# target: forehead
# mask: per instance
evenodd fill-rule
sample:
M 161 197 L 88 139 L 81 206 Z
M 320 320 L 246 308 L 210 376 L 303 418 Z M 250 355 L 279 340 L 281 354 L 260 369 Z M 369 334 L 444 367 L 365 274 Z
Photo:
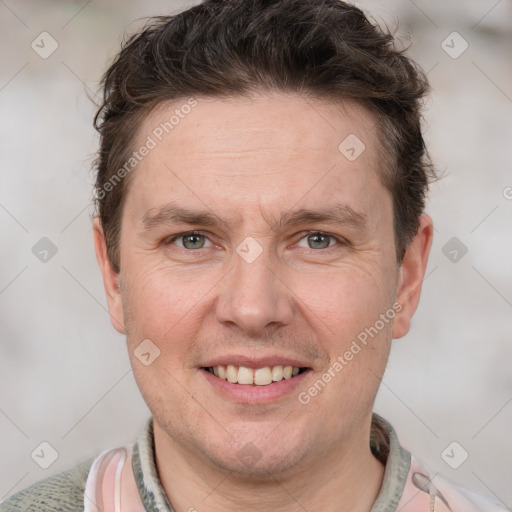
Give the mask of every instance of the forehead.
M 139 148 L 151 141 L 152 148 L 136 167 L 128 194 L 134 200 L 135 214 L 139 219 L 151 209 L 173 202 L 193 203 L 203 209 L 214 205 L 216 214 L 222 215 L 222 210 L 237 208 L 239 214 L 266 211 L 267 217 L 278 219 L 282 211 L 289 211 L 294 205 L 307 207 L 313 204 L 343 203 L 354 210 L 379 209 L 379 197 L 386 194 L 379 178 L 380 149 L 374 116 L 362 107 L 352 102 L 334 102 L 306 99 L 294 94 L 275 94 L 241 98 L 208 98 L 184 99 L 161 105 L 146 118 L 138 131 L 135 147 Z
M 378 142 L 375 117 L 364 107 L 352 100 L 333 101 L 303 97 L 297 94 L 275 93 L 255 94 L 249 97 L 210 98 L 206 97 L 186 98 L 168 103 L 162 103 L 145 118 L 137 133 L 138 142 L 151 135 L 157 144 L 165 146 L 172 142 L 176 145 L 193 146 L 210 154 L 225 149 L 229 152 L 246 151 L 254 147 L 260 155 L 264 149 L 287 149 L 300 147 L 321 150 L 335 148 L 349 135 L 355 135 L 370 149 L 366 156 L 379 149 L 373 142 Z

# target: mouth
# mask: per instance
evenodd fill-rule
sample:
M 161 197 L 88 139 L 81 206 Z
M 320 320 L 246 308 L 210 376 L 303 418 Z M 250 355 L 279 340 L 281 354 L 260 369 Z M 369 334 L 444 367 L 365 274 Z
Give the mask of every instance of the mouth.
M 202 367 L 203 370 L 220 379 L 228 382 L 232 384 L 237 384 L 245 386 L 267 386 L 285 380 L 293 379 L 311 369 L 306 367 L 299 367 L 288 365 L 265 366 L 258 368 L 252 368 L 230 364 L 225 365 L 219 365 L 206 367 Z

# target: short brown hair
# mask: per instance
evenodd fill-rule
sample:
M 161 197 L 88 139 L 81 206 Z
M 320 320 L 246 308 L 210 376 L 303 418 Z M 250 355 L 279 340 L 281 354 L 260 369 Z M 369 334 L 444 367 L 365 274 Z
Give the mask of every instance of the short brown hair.
M 103 101 L 93 122 L 100 135 L 100 148 L 96 162 L 96 206 L 104 231 L 111 263 L 116 272 L 120 270 L 119 238 L 122 209 L 131 175 L 123 179 L 116 175 L 130 157 L 137 130 L 146 116 L 160 103 L 199 96 L 234 97 L 261 91 L 293 92 L 308 97 L 338 101 L 353 99 L 374 113 L 378 121 L 380 139 L 387 162 L 380 178 L 393 198 L 394 230 L 397 259 L 401 263 L 407 247 L 417 231 L 430 180 L 435 175 L 429 160 L 421 130 L 421 101 L 429 89 L 427 79 L 417 65 L 396 48 L 394 36 L 371 22 L 359 8 L 336 0 L 208 0 L 176 15 L 151 18 L 142 31 L 129 38 L 103 78 Z

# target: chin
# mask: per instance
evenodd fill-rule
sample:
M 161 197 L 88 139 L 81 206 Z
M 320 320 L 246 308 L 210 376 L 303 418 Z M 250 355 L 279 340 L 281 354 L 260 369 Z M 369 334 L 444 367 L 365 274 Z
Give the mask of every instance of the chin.
M 153 412 L 153 416 L 171 441 L 183 449 L 182 453 L 202 461 L 205 467 L 209 466 L 213 470 L 218 470 L 234 474 L 229 477 L 254 480 L 268 481 L 270 476 L 283 476 L 287 473 L 293 473 L 293 468 L 300 470 L 309 454 L 318 450 L 318 436 L 314 434 L 315 429 L 298 418 L 293 421 L 291 415 L 284 419 L 281 415 L 265 421 L 255 419 L 250 421 L 231 418 L 232 422 L 220 417 L 215 421 L 208 415 L 187 415 L 177 425 L 175 412 L 166 409 Z
M 249 480 L 253 483 L 259 481 L 268 483 L 269 477 L 281 477 L 299 464 L 306 454 L 295 450 L 284 450 L 277 445 L 270 454 L 267 450 L 258 450 L 258 455 L 252 459 L 245 457 L 239 457 L 239 453 L 234 453 L 227 457 L 225 453 L 209 453 L 205 450 L 205 454 L 216 467 L 228 472 L 233 473 L 230 478 L 236 478 L 242 480 Z
M 253 482 L 259 480 L 268 481 L 270 476 L 276 477 L 281 476 L 297 467 L 306 458 L 311 445 L 311 440 L 305 438 L 298 433 L 291 433 L 289 427 L 279 436 L 276 431 L 272 432 L 272 428 L 262 429 L 256 426 L 258 432 L 253 435 L 238 435 L 236 441 L 232 438 L 219 440 L 213 443 L 211 438 L 205 439 L 203 443 L 199 442 L 197 446 L 213 465 L 227 472 L 235 473 L 231 476 L 242 480 L 249 479 Z

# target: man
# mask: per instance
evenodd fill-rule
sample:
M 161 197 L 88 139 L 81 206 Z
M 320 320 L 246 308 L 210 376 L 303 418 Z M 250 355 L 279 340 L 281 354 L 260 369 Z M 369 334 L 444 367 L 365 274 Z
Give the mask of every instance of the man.
M 423 211 L 429 180 L 433 178 L 420 127 L 420 103 L 429 86 L 420 70 L 393 46 L 393 38 L 370 23 L 359 9 L 335 0 L 209 1 L 176 16 L 155 19 L 127 43 L 104 77 L 104 101 L 95 120 L 102 139 L 97 164 L 94 240 L 113 326 L 126 336 L 134 376 L 152 415 L 134 445 L 115 448 L 18 493 L 2 505 L 1 510 L 182 511 L 447 511 L 503 510 L 490 501 L 433 475 L 399 444 L 391 424 L 371 412 L 393 339 L 405 336 L 417 306 L 433 236 L 432 220 Z

